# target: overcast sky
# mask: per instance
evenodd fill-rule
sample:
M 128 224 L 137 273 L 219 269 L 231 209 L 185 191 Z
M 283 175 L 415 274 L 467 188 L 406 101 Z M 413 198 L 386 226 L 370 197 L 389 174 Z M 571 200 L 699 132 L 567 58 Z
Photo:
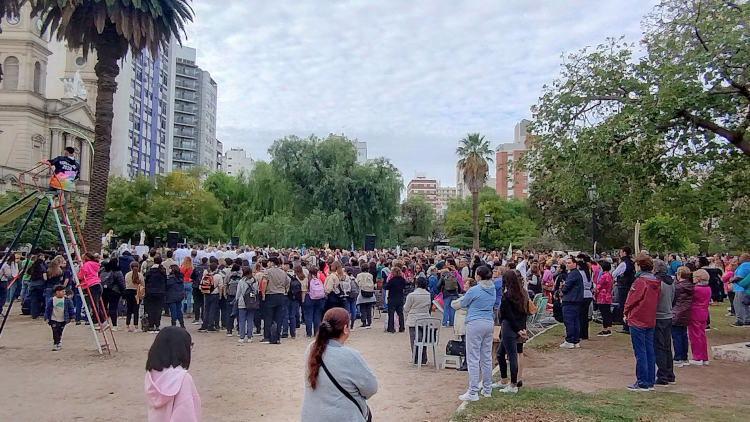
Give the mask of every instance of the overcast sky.
M 368 142 L 368 157 L 386 156 L 400 169 L 406 182 L 418 171 L 439 179 L 443 186 L 455 186 L 456 143 L 468 132 L 481 132 L 491 141 L 492 147 L 511 140 L 515 123 L 530 116 L 530 108 L 540 95 L 542 85 L 558 76 L 561 54 L 603 42 L 606 38 L 624 35 L 629 42 L 641 39 L 640 19 L 656 3 L 651 0 L 522 0 L 466 1 L 431 0 L 419 1 L 280 1 L 194 0 L 195 22 L 189 26 L 186 45 L 197 48 L 197 64 L 211 73 L 218 84 L 217 135 L 226 148 L 243 147 L 255 158 L 268 159 L 267 149 L 274 139 L 290 134 L 300 135 L 339 133 Z

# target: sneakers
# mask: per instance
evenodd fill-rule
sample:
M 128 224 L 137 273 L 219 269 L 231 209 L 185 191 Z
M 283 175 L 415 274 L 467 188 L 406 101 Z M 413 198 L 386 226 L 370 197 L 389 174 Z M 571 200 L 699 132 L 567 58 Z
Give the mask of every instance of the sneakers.
M 53 351 L 57 351 L 61 349 L 60 345 L 58 344 L 53 344 L 52 348 L 50 349 Z
M 203 323 L 199 320 L 195 320 L 191 323 L 194 325 L 200 325 Z
M 703 361 L 695 360 L 690 360 L 689 363 L 690 365 L 699 366 L 703 366 L 704 362 Z
M 239 338 L 238 341 L 238 345 L 243 345 L 245 341 L 244 338 Z
M 691 364 L 686 360 L 682 360 L 678 361 L 675 361 L 674 364 L 676 367 L 680 367 L 680 368 L 685 366 L 689 366 Z
M 629 330 L 619 329 L 615 332 L 623 334 L 628 334 L 629 336 L 630 332 Z
M 198 332 L 204 333 L 208 331 L 206 328 L 202 328 L 202 327 L 198 329 Z
M 473 394 L 467 391 L 467 392 L 457 397 L 461 401 L 469 401 L 473 402 L 479 400 L 479 396 L 475 393 Z
M 638 383 L 635 383 L 631 384 L 626 387 L 629 391 L 640 392 L 646 392 L 651 391 L 650 389 L 646 387 L 642 387 L 637 384 Z
M 737 322 L 734 322 L 729 325 L 732 327 L 741 327 L 745 325 Z
M 602 337 L 607 337 L 612 335 L 612 332 L 609 330 L 603 330 L 598 333 L 597 332 L 597 336 Z
M 133 332 L 134 330 L 134 328 L 133 327 L 128 325 L 127 328 L 127 332 Z
M 112 330 L 115 332 L 118 332 L 119 330 L 120 329 L 116 326 L 113 326 Z
M 252 343 L 252 337 L 248 337 L 246 340 L 246 343 Z
M 261 342 L 261 344 L 270 344 L 270 340 L 266 339 L 263 339 Z
M 560 348 L 567 349 L 574 349 L 575 347 L 575 345 L 566 341 L 563 342 L 563 343 L 559 345 Z
M 491 384 L 491 387 L 494 388 L 501 388 L 501 389 L 506 387 L 510 385 L 506 383 L 502 383 L 502 381 L 498 381 Z
M 574 344 L 575 348 L 579 348 L 581 347 L 580 344 L 581 343 L 576 343 Z
M 230 332 L 229 332 L 225 335 L 228 337 L 233 337 L 233 334 Z
M 516 386 L 509 385 L 499 391 L 502 393 L 510 393 L 514 394 L 518 392 L 518 387 Z
M 702 362 L 703 366 L 709 366 L 709 361 L 707 360 L 703 361 Z
M 483 391 L 480 393 L 483 397 L 487 398 L 491 398 L 492 397 L 492 393 L 491 390 L 488 392 Z

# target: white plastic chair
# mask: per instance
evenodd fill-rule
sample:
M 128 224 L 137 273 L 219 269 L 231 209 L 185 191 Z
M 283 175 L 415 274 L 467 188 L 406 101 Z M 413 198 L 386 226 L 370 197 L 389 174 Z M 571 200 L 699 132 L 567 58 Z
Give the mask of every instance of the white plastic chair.
M 433 355 L 433 362 L 437 371 L 439 368 L 437 357 L 437 348 L 439 341 L 439 332 L 441 325 L 441 318 L 429 317 L 431 318 L 421 318 L 416 321 L 414 346 L 412 352 L 412 362 L 416 361 L 418 368 L 421 368 L 422 363 L 423 347 L 432 347 Z

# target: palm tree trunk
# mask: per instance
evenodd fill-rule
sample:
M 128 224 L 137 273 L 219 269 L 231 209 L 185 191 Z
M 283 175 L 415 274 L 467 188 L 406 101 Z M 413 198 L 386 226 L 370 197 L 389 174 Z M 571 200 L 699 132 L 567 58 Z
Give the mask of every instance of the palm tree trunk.
M 472 205 L 473 227 L 473 249 L 478 251 L 480 249 L 479 236 L 479 231 L 478 198 L 479 192 L 472 192 Z
M 94 68 L 97 76 L 97 92 L 95 118 L 95 124 L 94 153 L 88 202 L 83 236 L 87 251 L 98 253 L 101 249 L 101 239 L 108 187 L 108 178 L 110 167 L 110 153 L 112 133 L 113 111 L 113 98 L 117 88 L 116 78 L 120 71 L 117 61 L 125 55 L 127 49 L 118 38 L 113 24 L 109 23 L 105 29 L 97 46 L 97 63 Z

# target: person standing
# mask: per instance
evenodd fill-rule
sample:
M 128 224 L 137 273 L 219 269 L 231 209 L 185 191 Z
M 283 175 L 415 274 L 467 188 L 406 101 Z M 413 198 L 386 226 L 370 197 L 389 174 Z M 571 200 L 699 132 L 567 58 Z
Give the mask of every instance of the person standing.
M 80 166 L 73 156 L 75 149 L 70 146 L 63 149 L 63 155 L 57 157 L 51 160 L 42 160 L 53 167 L 53 172 L 49 184 L 51 190 L 63 193 L 62 194 L 63 221 L 66 225 L 68 221 L 67 216 L 68 207 L 71 197 L 71 193 L 74 189 L 74 182 L 80 178 Z
M 18 267 L 15 254 L 10 253 L 5 262 L 0 268 L 0 314 L 2 314 L 7 298 L 8 300 L 7 294 L 9 282 L 15 278 L 18 274 Z M 15 284 L 20 282 L 20 280 L 16 280 Z
M 437 287 L 438 292 L 442 292 L 443 298 L 444 310 L 442 322 L 442 326 L 452 326 L 454 322 L 454 314 L 453 309 L 450 305 L 452 301 L 456 299 L 461 291 L 460 285 L 455 268 L 455 261 L 449 258 L 446 262 L 446 268 L 440 269 L 440 276 Z
M 254 278 L 250 267 L 242 267 L 243 274 L 238 286 L 237 292 L 238 326 L 239 344 L 245 343 L 245 336 L 247 336 L 247 344 L 252 342 L 254 314 L 258 309 L 260 301 L 258 285 Z
M 698 366 L 708 365 L 708 351 L 706 335 L 705 333 L 709 314 L 708 310 L 712 292 L 709 284 L 710 276 L 708 272 L 702 268 L 693 273 L 694 292 L 691 304 L 690 319 L 690 324 L 688 327 L 688 335 L 693 359 L 688 363 Z
M 283 270 L 279 268 L 280 260 L 276 255 L 269 259 L 270 267 L 265 270 L 262 277 L 265 285 L 264 302 L 264 339 L 263 343 L 280 344 L 280 337 L 284 315 L 287 308 L 287 295 L 290 285 L 290 278 Z
M 170 309 L 171 325 L 175 326 L 178 321 L 181 327 L 185 329 L 182 307 L 182 303 L 185 297 L 184 280 L 184 276 L 176 264 L 172 264 L 166 282 L 166 291 L 165 302 Z
M 148 332 L 158 332 L 160 325 L 161 315 L 165 301 L 166 287 L 166 282 L 167 278 L 166 271 L 162 265 L 162 259 L 160 255 L 156 255 L 153 260 L 153 264 L 148 270 L 145 277 L 145 287 L 144 308 L 149 320 Z
M 323 310 L 325 306 L 326 296 L 324 286 L 318 275 L 318 268 L 314 265 L 309 265 L 307 279 L 307 284 L 303 283 L 304 300 L 302 305 L 306 330 L 306 337 L 311 337 L 317 334 L 319 326 L 323 316 Z
M 730 325 L 737 327 L 746 325 L 750 325 L 750 304 L 745 304 L 745 299 L 750 293 L 739 283 L 750 274 L 750 253 L 742 253 L 738 259 L 739 265 L 734 273 L 731 285 L 734 296 L 733 302 L 736 316 L 736 321 Z
M 57 351 L 61 349 L 61 338 L 65 325 L 69 322 L 73 321 L 74 317 L 74 306 L 72 300 L 65 296 L 65 286 L 58 285 L 53 288 L 53 296 L 47 300 L 44 317 L 48 322 L 52 330 L 53 336 L 53 345 L 52 350 Z
M 200 288 L 200 284 L 208 268 L 208 258 L 204 256 L 198 265 L 194 265 L 190 277 L 192 285 L 193 309 L 193 325 L 201 325 L 204 318 L 205 320 L 204 295 Z
M 194 268 L 192 260 L 189 255 L 183 258 L 179 269 L 183 277 L 183 284 L 185 300 L 183 309 L 185 313 L 192 313 L 192 282 L 191 275 Z
M 678 367 L 689 365 L 688 356 L 688 339 L 687 328 L 690 324 L 690 318 L 694 289 L 694 285 L 692 281 L 692 274 L 690 270 L 687 266 L 681 266 L 676 271 L 677 281 L 675 284 L 675 289 L 673 307 L 673 315 L 671 331 L 674 348 L 674 364 Z
M 573 257 L 568 257 L 565 264 L 568 272 L 564 282 L 561 288 L 562 296 L 562 306 L 563 320 L 566 332 L 566 337 L 564 342 L 560 344 L 560 348 L 569 349 L 580 348 L 580 311 L 584 296 L 583 279 L 581 271 L 577 269 L 577 263 Z
M 107 261 L 100 276 L 103 291 L 102 295 L 102 299 L 114 331 L 118 331 L 117 325 L 118 313 L 121 298 L 126 288 L 124 277 L 121 271 L 117 260 L 112 259 Z
M 82 259 L 83 263 L 77 275 L 80 282 L 80 286 L 84 293 L 87 303 L 89 312 L 91 312 L 91 319 L 94 324 L 101 324 L 102 329 L 106 328 L 108 324 L 106 320 L 106 311 L 101 305 L 101 299 L 103 290 L 99 276 L 98 276 L 100 265 L 95 255 L 90 252 L 86 252 Z
M 510 393 L 517 393 L 518 389 L 519 360 L 518 345 L 520 340 L 526 336 L 526 322 L 529 311 L 528 306 L 529 301 L 520 279 L 514 270 L 508 270 L 503 275 L 505 290 L 501 299 L 498 318 L 501 324 L 501 344 L 497 352 L 501 376 L 501 382 L 493 384 L 493 386 L 502 387 L 501 392 Z M 505 360 L 500 358 L 507 354 L 510 368 L 510 383 L 504 382 L 508 378 Z
M 359 306 L 362 324 L 361 327 L 371 329 L 372 319 L 372 309 L 377 299 L 374 291 L 375 287 L 373 275 L 369 270 L 374 262 L 371 262 L 370 265 L 362 262 L 361 269 L 362 270 L 357 276 L 356 281 L 359 287 L 359 294 L 356 301 L 356 305 Z
M 620 252 L 620 263 L 613 272 L 612 276 L 615 281 L 617 288 L 617 293 L 618 313 L 622 314 L 626 300 L 634 279 L 635 269 L 631 256 L 631 250 L 629 246 L 624 246 Z M 628 323 L 623 320 L 622 326 L 621 330 L 617 330 L 618 333 L 628 334 L 630 333 Z
M 655 368 L 654 329 L 656 322 L 656 314 L 659 297 L 661 290 L 661 280 L 651 272 L 653 268 L 653 262 L 650 256 L 642 253 L 635 258 L 636 275 L 624 307 L 624 319 L 630 328 L 631 340 L 636 361 L 636 382 L 627 386 L 630 391 L 649 391 L 653 389 L 655 381 Z
M 475 401 L 479 400 L 478 394 L 481 386 L 483 397 L 490 397 L 492 386 L 492 358 L 491 354 L 494 325 L 493 307 L 495 302 L 495 288 L 491 276 L 491 270 L 483 265 L 477 268 L 476 275 L 478 284 L 470 288 L 460 299 L 461 308 L 467 308 L 466 323 L 466 356 L 469 375 L 469 387 L 465 393 L 459 396 L 460 401 Z
M 602 260 L 599 264 L 602 270 L 602 274 L 597 281 L 594 293 L 594 297 L 602 318 L 602 330 L 596 335 L 602 337 L 611 336 L 612 318 L 612 309 L 611 311 L 613 280 L 609 271 L 611 270 L 611 265 L 607 260 Z
M 394 313 L 399 317 L 399 332 L 405 332 L 405 323 L 403 307 L 405 298 L 404 297 L 404 292 L 406 284 L 406 281 L 402 275 L 402 268 L 395 264 L 391 270 L 391 278 L 385 283 L 384 287 L 388 294 L 388 313 L 387 332 L 395 333 L 395 326 Z
M 672 344 L 672 338 L 671 334 L 672 330 L 673 308 L 675 293 L 674 278 L 668 274 L 668 268 L 666 263 L 662 260 L 656 259 L 654 262 L 654 272 L 661 281 L 661 290 L 657 306 L 654 339 L 655 361 L 657 366 L 656 379 L 656 385 L 668 385 L 675 382 L 675 377 L 673 365 Z
M 421 331 L 417 332 L 417 328 L 416 324 L 419 319 L 424 318 L 430 318 L 429 312 L 431 307 L 430 295 L 427 289 L 427 279 L 423 277 L 419 277 L 416 281 L 416 289 L 411 293 L 407 295 L 404 307 L 404 312 L 406 316 L 405 326 L 409 329 L 410 347 L 412 355 L 412 363 L 416 364 L 417 354 L 414 345 L 416 335 L 421 338 L 427 334 Z M 427 364 L 427 349 L 425 345 L 422 349 L 422 357 L 421 364 Z
M 28 293 L 30 300 L 30 309 L 32 319 L 36 319 L 45 312 L 44 291 L 46 285 L 47 273 L 47 267 L 45 263 L 44 255 L 40 254 L 30 267 L 29 272 L 31 276 Z
M 142 283 L 143 284 L 139 268 L 138 262 L 134 261 L 130 261 L 130 271 L 126 273 L 125 278 L 126 321 L 127 332 L 140 332 L 139 326 L 139 303 L 140 299 L 139 294 L 139 289 L 143 289 Z M 131 327 L 131 316 L 133 323 L 133 327 Z
M 358 351 L 344 345 L 350 334 L 349 322 L 351 318 L 344 308 L 336 307 L 326 312 L 315 340 L 307 348 L 305 355 L 305 389 L 300 418 L 301 422 L 336 421 L 369 421 L 372 417 L 366 401 L 378 391 L 377 379 Z
M 204 309 L 203 322 L 198 332 L 214 332 L 218 331 L 219 305 L 219 300 L 220 294 L 223 290 L 224 279 L 220 271 L 218 271 L 218 262 L 214 261 L 210 263 L 208 270 L 204 272 L 200 284 L 202 285 Z

